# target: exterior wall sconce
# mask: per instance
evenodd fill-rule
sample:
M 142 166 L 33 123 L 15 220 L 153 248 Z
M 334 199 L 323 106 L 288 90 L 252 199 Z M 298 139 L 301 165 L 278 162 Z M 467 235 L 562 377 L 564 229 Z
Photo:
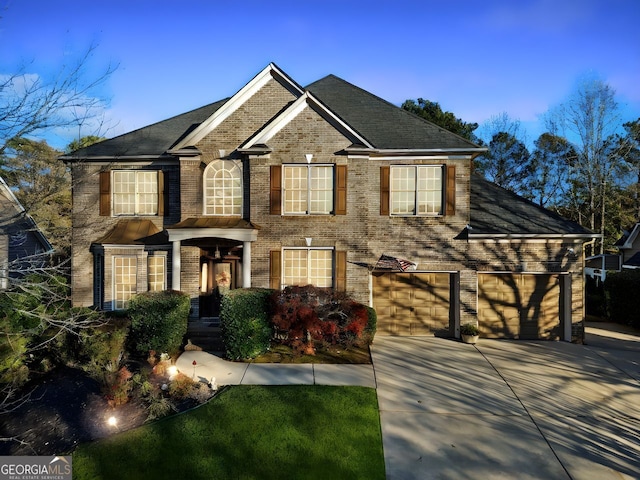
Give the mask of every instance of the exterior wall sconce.
M 313 154 L 305 154 L 305 156 L 307 163 L 311 163 L 312 157 L 313 159 Z
M 225 157 L 226 153 L 226 150 L 224 149 L 219 149 L 218 152 L 219 154 L 219 158 L 221 158 Z
M 310 237 L 305 237 L 306 246 L 309 247 L 310 247 L 312 242 L 312 238 Z

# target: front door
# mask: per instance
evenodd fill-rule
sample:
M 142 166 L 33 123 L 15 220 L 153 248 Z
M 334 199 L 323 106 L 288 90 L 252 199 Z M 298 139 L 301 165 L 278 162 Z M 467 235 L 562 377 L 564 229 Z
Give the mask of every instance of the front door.
M 237 263 L 237 259 L 231 258 L 215 258 L 220 254 L 212 256 L 206 253 L 201 256 L 200 263 L 200 318 L 212 318 L 219 317 L 222 297 L 229 289 L 235 288 L 235 283 Z

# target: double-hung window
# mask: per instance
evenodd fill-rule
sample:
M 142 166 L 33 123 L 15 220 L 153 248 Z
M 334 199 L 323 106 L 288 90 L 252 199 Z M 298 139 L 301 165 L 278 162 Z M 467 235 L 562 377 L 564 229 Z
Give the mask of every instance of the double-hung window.
M 334 209 L 334 165 L 283 165 L 283 208 L 286 215 L 301 215 L 332 214 Z
M 165 280 L 166 276 L 166 257 L 163 255 L 150 255 L 147 260 L 148 266 L 148 291 L 162 291 L 166 289 L 166 284 Z
M 439 215 L 443 213 L 443 166 L 430 166 L 416 165 L 414 166 L 390 166 L 390 214 L 403 216 L 412 215 Z
M 114 309 L 117 310 L 126 309 L 129 301 L 133 295 L 137 294 L 137 258 L 134 256 L 113 256 L 113 267 Z
M 234 161 L 228 160 L 216 160 L 207 166 L 204 172 L 204 215 L 239 216 L 242 214 L 242 170 Z
M 319 287 L 333 287 L 333 264 L 334 254 L 333 249 L 297 248 L 286 249 L 283 250 L 283 273 L 282 282 L 283 286 L 298 285 L 298 286 L 309 285 L 313 285 Z
M 112 207 L 114 216 L 134 215 L 158 215 L 158 171 L 134 170 L 118 170 L 112 172 L 112 180 L 113 184 L 112 197 Z

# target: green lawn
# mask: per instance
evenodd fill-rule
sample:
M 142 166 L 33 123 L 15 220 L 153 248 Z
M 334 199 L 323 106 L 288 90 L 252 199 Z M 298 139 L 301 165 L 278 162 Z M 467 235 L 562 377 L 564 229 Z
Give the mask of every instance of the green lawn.
M 385 473 L 376 390 L 362 387 L 296 386 L 237 386 L 225 390 L 207 404 L 194 410 L 99 441 L 80 446 L 73 454 L 74 479 L 241 479 L 385 479 Z

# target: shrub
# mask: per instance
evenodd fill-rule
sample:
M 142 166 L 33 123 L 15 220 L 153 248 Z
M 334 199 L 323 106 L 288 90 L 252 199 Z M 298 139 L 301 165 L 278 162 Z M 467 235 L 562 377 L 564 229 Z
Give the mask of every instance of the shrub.
M 291 346 L 297 351 L 312 352 L 308 345 L 313 341 L 350 346 L 356 343 L 370 343 L 375 333 L 377 317 L 374 310 L 354 301 L 343 294 L 332 290 L 310 286 L 302 287 L 286 287 L 283 291 L 274 293 L 271 298 L 272 321 L 277 332 L 276 339 Z
M 367 344 L 371 344 L 375 335 L 377 331 L 377 313 L 375 309 L 371 307 L 367 306 L 366 307 L 368 315 L 368 319 L 364 334 L 364 338 Z
M 97 373 L 102 372 L 106 365 L 110 363 L 116 364 L 122 361 L 125 354 L 125 345 L 129 329 L 129 321 L 125 319 L 112 319 L 103 325 L 98 327 L 82 330 L 77 336 L 73 336 L 70 340 L 70 344 L 75 346 L 76 360 L 81 368 L 93 376 Z
M 269 348 L 271 333 L 272 332 L 269 319 L 268 299 L 272 291 L 267 289 L 233 289 L 223 296 L 220 316 L 222 335 L 225 346 L 227 357 L 231 359 L 241 359 L 252 358 L 265 352 Z
M 127 311 L 131 320 L 131 327 L 130 342 L 133 349 L 142 354 L 152 350 L 174 354 L 178 352 L 182 344 L 183 338 L 186 333 L 190 308 L 190 299 L 188 295 L 175 291 L 162 291 L 160 292 L 146 292 L 132 298 Z
M 608 272 L 604 285 L 606 299 L 607 313 L 610 320 L 618 323 L 625 324 L 640 328 L 640 297 L 638 293 L 640 290 L 640 271 L 636 270 L 624 270 L 620 272 Z
M 108 401 L 109 405 L 113 407 L 122 405 L 128 402 L 132 389 L 134 383 L 129 380 L 132 378 L 133 374 L 124 366 L 118 369 L 115 365 L 110 368 L 107 368 L 104 373 L 103 386 L 103 392 Z

